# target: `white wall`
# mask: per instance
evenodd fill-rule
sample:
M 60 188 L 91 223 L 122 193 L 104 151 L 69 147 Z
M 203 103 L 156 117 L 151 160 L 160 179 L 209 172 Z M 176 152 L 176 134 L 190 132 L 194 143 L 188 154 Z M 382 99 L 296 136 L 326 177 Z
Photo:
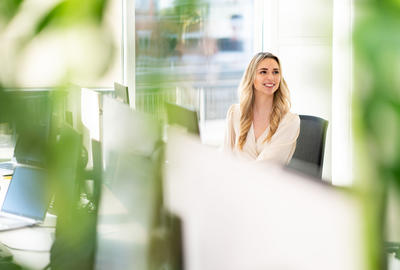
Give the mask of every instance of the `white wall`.
M 135 69 L 135 0 L 123 0 L 123 23 L 124 27 L 123 32 L 123 38 L 124 42 L 123 47 L 123 68 L 124 72 L 123 77 L 123 83 L 128 86 L 129 94 L 130 106 L 134 108 L 135 106 Z
M 351 110 L 351 98 L 353 86 L 352 77 L 353 62 L 352 47 L 353 8 L 354 0 L 335 0 L 333 14 L 333 37 L 332 41 L 333 45 L 332 78 L 332 146 L 332 179 L 334 184 L 339 185 L 350 185 L 353 181 L 353 154 Z
M 333 0 L 266 0 L 261 2 L 263 13 L 263 51 L 269 51 L 277 55 L 281 61 L 283 74 L 291 92 L 292 104 L 292 111 L 299 114 L 307 114 L 321 117 L 329 121 L 323 172 L 323 179 L 332 179 L 331 162 L 331 140 L 332 115 L 331 111 L 332 91 L 332 34 Z

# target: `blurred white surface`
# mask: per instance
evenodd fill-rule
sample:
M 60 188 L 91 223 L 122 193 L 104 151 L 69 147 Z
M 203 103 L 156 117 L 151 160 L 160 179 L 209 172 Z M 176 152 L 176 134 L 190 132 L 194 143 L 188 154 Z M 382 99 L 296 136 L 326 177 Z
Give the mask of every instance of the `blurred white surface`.
M 261 163 L 243 163 L 200 143 L 198 139 L 170 130 L 166 153 L 168 162 L 165 169 L 165 196 L 167 207 L 183 219 L 185 270 L 238 269 L 336 269 L 347 270 L 366 269 L 364 262 L 360 207 L 359 203 L 348 194 L 293 173 L 273 164 Z
M 388 270 L 400 270 L 400 260 L 396 258 L 394 254 L 389 254 L 387 258 L 388 260 L 387 259 L 388 266 Z
M 14 150 L 14 146 L 12 138 L 12 136 L 8 134 L 1 134 L 0 132 L 0 160 L 11 160 L 11 159 L 13 156 Z M 0 128 L 1 130 L 1 126 Z
M 36 270 L 44 269 L 50 260 L 50 249 L 53 242 L 54 228 L 32 227 L 34 228 L 27 228 L 11 231 L 5 231 L 0 233 L 0 242 L 8 246 L 13 256 L 13 261 L 26 269 Z
M 222 146 L 224 140 L 225 130 L 226 128 L 225 119 L 219 119 L 215 120 L 208 120 L 203 123 L 200 127 L 201 131 L 201 139 L 202 143 L 208 145 L 218 147 Z

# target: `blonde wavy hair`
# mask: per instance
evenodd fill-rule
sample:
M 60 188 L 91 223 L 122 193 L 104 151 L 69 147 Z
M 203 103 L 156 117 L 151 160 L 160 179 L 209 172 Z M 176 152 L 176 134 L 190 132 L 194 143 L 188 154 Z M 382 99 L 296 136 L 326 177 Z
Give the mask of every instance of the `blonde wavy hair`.
M 253 108 L 255 95 L 254 94 L 254 83 L 256 75 L 256 71 L 257 67 L 261 61 L 268 58 L 273 59 L 277 62 L 281 73 L 279 87 L 274 93 L 273 106 L 270 118 L 270 129 L 266 138 L 262 143 L 269 142 L 276 131 L 282 118 L 290 109 L 291 104 L 290 101 L 290 95 L 288 87 L 283 77 L 280 62 L 277 56 L 267 52 L 260 52 L 253 57 L 246 69 L 238 89 L 240 97 L 240 121 L 238 145 L 240 150 L 243 150 L 243 147 L 246 141 L 247 136 L 253 120 Z

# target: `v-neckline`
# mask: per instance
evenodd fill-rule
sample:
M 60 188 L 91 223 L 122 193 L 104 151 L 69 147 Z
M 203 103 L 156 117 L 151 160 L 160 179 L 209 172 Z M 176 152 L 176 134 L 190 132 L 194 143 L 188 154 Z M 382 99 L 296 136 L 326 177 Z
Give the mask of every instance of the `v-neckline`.
M 254 127 L 254 123 L 252 122 L 250 129 L 251 129 L 252 135 L 253 138 L 255 143 L 257 144 L 260 139 L 261 138 L 265 137 L 267 132 L 268 130 L 269 132 L 269 125 L 267 125 L 267 126 L 264 130 L 260 135 L 258 138 L 256 138 L 255 133 Z

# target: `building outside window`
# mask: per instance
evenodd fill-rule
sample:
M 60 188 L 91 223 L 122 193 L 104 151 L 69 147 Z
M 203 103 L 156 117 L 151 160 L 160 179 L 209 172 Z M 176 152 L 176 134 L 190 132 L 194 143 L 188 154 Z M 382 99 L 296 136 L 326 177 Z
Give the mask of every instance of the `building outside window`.
M 218 128 L 213 131 L 219 133 L 209 136 L 215 143 L 219 143 L 223 135 L 223 120 L 230 105 L 238 101 L 237 88 L 245 68 L 253 53 L 253 1 L 234 0 L 179 0 L 175 1 L 159 0 L 135 1 L 135 40 L 136 108 L 143 111 L 162 114 L 162 102 L 168 101 L 194 108 L 199 112 L 203 130 L 203 135 L 207 134 L 208 126 L 214 122 Z

